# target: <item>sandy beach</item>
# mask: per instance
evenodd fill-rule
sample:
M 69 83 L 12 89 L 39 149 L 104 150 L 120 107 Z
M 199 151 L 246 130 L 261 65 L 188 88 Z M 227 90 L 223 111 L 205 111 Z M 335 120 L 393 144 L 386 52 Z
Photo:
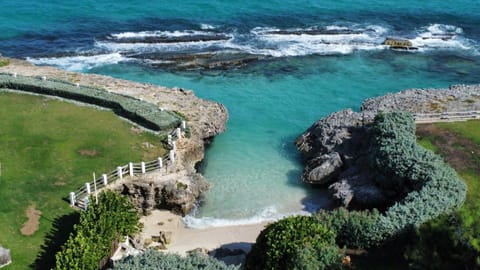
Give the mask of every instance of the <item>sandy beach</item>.
M 148 239 L 155 235 L 159 235 L 159 231 L 172 232 L 172 240 L 171 244 L 167 245 L 167 252 L 177 253 L 183 255 L 189 251 L 199 248 L 206 249 L 210 251 L 215 249 L 222 248 L 233 250 L 240 249 L 248 252 L 255 241 L 259 233 L 263 230 L 267 223 L 262 223 L 250 225 L 245 225 L 217 227 L 202 229 L 197 229 L 187 228 L 182 221 L 181 217 L 165 210 L 155 210 L 148 216 L 142 217 L 140 221 L 144 224 L 142 235 L 143 239 Z

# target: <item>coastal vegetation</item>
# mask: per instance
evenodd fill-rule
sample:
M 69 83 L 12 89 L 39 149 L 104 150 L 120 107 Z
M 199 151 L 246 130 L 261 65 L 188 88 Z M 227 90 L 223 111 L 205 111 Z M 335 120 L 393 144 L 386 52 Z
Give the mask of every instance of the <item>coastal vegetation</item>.
M 80 222 L 76 225 L 67 242 L 62 247 L 61 251 L 56 254 L 56 265 L 55 269 L 59 270 L 80 269 L 99 269 L 103 268 L 102 259 L 108 260 L 115 243 L 122 241 L 125 236 L 130 236 L 139 231 L 140 227 L 139 220 L 139 214 L 127 197 L 118 194 L 112 191 L 107 191 L 98 194 L 98 203 L 92 195 L 91 202 L 87 210 L 80 213 Z
M 1 58 L 1 55 L 0 58 L 0 67 L 2 67 L 6 66 L 10 64 L 10 61 L 7 59 L 5 59 Z
M 120 164 L 124 164 L 130 161 L 151 160 L 166 153 L 158 136 L 147 132 L 140 132 L 130 124 L 120 119 L 110 111 L 101 111 L 83 106 L 78 106 L 65 102 L 38 96 L 0 92 L 0 118 L 2 125 L 0 132 L 0 161 L 1 165 L 0 184 L 0 240 L 3 247 L 10 248 L 13 262 L 7 269 L 24 269 L 41 265 L 46 268 L 55 266 L 54 255 L 78 219 L 73 209 L 69 207 L 67 200 L 68 193 L 80 187 L 90 180 L 94 171 L 99 173 L 108 172 Z M 28 228 L 29 235 L 21 234 L 24 227 Z
M 335 243 L 335 232 L 319 222 L 314 217 L 304 216 L 297 216 L 295 217 L 289 217 L 268 225 L 259 235 L 256 242 L 247 258 L 246 265 L 246 269 L 256 269 L 260 270 L 269 269 L 303 269 L 307 270 L 320 269 L 340 269 L 342 256 L 339 251 L 338 247 Z
M 216 259 L 203 254 L 200 254 L 195 252 L 184 257 L 176 254 L 166 254 L 152 249 L 148 249 L 142 254 L 135 256 L 129 256 L 114 263 L 114 269 L 119 270 L 168 270 L 172 269 L 181 270 L 192 270 L 197 269 L 202 270 L 239 270 L 240 266 L 228 265 Z
M 316 215 L 313 223 L 323 226 L 326 230 L 330 230 L 335 240 L 332 244 L 346 249 L 370 249 L 379 247 L 395 240 L 404 238 L 421 225 L 444 214 L 452 214 L 463 204 L 466 194 L 466 186 L 459 178 L 454 170 L 437 155 L 417 144 L 415 134 L 415 123 L 411 114 L 402 112 L 378 113 L 372 126 L 374 136 L 369 150 L 371 171 L 375 173 L 376 184 L 384 189 L 398 192 L 396 198 L 384 211 L 379 213 L 377 210 L 358 212 L 339 209 L 328 212 L 321 212 Z M 269 228 L 262 232 L 247 259 L 247 269 L 258 269 L 248 262 L 261 257 L 269 258 L 270 249 L 263 247 Z M 275 238 L 279 241 L 274 246 L 278 250 L 276 260 L 284 265 L 293 256 L 289 253 L 282 252 L 284 246 L 290 239 L 288 230 L 280 230 L 275 233 Z M 302 245 L 316 247 L 312 245 L 315 234 L 312 230 Z M 286 221 L 279 221 L 273 224 L 281 224 Z M 296 226 L 291 226 L 292 230 L 297 230 Z M 275 227 L 281 225 L 269 225 Z

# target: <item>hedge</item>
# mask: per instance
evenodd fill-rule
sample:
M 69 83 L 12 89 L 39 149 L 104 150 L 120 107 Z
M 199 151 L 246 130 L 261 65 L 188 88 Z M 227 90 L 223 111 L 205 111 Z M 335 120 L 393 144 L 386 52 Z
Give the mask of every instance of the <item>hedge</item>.
M 212 257 L 205 255 L 196 253 L 183 257 L 176 254 L 166 254 L 150 249 L 141 254 L 136 256 L 130 256 L 114 262 L 114 269 L 119 270 L 169 270 L 173 269 L 178 270 L 192 270 L 196 269 L 211 270 L 239 270 L 241 266 L 228 265 Z
M 162 111 L 154 104 L 150 103 L 128 96 L 110 92 L 100 89 L 82 86 L 77 86 L 66 82 L 47 80 L 43 80 L 37 77 L 13 76 L 6 74 L 0 74 L 0 88 L 29 92 L 38 94 L 54 96 L 77 101 L 102 107 L 113 110 L 117 115 L 121 116 L 149 129 L 156 131 L 166 130 L 170 131 L 174 128 L 179 126 L 182 120 L 178 115 L 168 111 Z
M 67 241 L 56 255 L 56 270 L 97 269 L 102 267 L 101 260 L 109 257 L 115 242 L 120 240 L 124 236 L 131 235 L 139 231 L 139 215 L 127 197 L 118 194 L 112 191 L 101 192 L 98 198 L 98 204 L 93 203 L 95 199 L 91 198 L 92 202 L 86 211 L 81 212 L 79 224 L 74 226 L 74 230 Z
M 371 166 L 377 173 L 377 183 L 384 187 L 390 187 L 400 190 L 400 195 L 406 193 L 405 197 L 390 207 L 378 219 L 375 233 L 385 239 L 399 234 L 411 227 L 417 227 L 429 220 L 437 217 L 443 213 L 449 213 L 461 206 L 465 200 L 467 187 L 459 178 L 455 171 L 438 156 L 432 152 L 416 144 L 415 129 L 415 123 L 411 114 L 404 112 L 393 112 L 378 115 L 375 120 L 374 127 L 374 139 L 371 150 Z

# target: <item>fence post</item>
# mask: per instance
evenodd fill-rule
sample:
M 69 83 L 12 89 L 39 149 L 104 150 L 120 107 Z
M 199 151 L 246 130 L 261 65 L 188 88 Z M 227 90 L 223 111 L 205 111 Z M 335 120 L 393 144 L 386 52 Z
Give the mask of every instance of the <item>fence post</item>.
M 186 121 L 183 120 L 181 123 L 181 126 L 184 131 L 186 128 Z
M 122 179 L 123 179 L 123 168 L 119 166 L 118 168 L 117 166 L 117 173 L 119 178 Z
M 84 210 L 87 211 L 89 203 L 89 197 L 85 197 L 84 202 Z
M 87 183 L 85 184 L 87 193 L 89 196 L 91 193 L 90 183 Z
M 17 77 L 17 73 L 15 71 L 13 74 L 14 79 L 15 78 Z
M 170 150 L 169 154 L 169 158 L 173 164 L 175 161 L 175 152 L 174 150 Z
M 107 186 L 108 184 L 107 175 L 106 174 L 102 174 L 103 180 L 104 185 Z
M 145 162 L 143 162 L 142 160 L 141 165 L 142 174 L 145 174 L 146 173 Z
M 171 145 L 172 143 L 172 135 L 169 134 L 167 137 L 168 144 Z
M 75 204 L 75 192 L 70 192 L 70 202 L 71 206 L 74 206 Z
M 182 136 L 181 132 L 181 128 L 177 128 L 176 130 L 176 134 L 177 138 L 181 138 L 181 134 Z
M 134 177 L 132 176 L 134 175 L 133 168 L 133 164 L 131 161 L 129 164 L 129 172 L 130 176 Z
M 163 161 L 161 157 L 160 158 L 159 156 L 158 161 L 159 168 L 162 168 L 163 166 Z
M 172 150 L 175 151 L 176 151 L 176 143 L 174 140 L 172 143 Z

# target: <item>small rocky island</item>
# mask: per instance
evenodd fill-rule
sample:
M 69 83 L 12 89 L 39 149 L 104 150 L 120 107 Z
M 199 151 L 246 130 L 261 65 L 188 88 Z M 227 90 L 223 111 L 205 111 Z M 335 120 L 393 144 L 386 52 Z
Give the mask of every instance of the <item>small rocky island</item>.
M 380 185 L 378 181 L 378 175 L 370 169 L 368 152 L 372 143 L 372 131 L 370 127 L 376 115 L 380 112 L 407 111 L 414 114 L 476 111 L 480 111 L 480 85 L 472 86 L 456 85 L 446 89 L 414 89 L 370 99 L 364 101 L 359 112 L 348 109 L 333 113 L 321 119 L 315 123 L 296 140 L 296 146 L 305 158 L 305 168 L 301 179 L 306 183 L 328 187 L 332 197 L 339 205 L 354 209 L 362 209 L 374 207 L 383 209 L 405 192 Z

